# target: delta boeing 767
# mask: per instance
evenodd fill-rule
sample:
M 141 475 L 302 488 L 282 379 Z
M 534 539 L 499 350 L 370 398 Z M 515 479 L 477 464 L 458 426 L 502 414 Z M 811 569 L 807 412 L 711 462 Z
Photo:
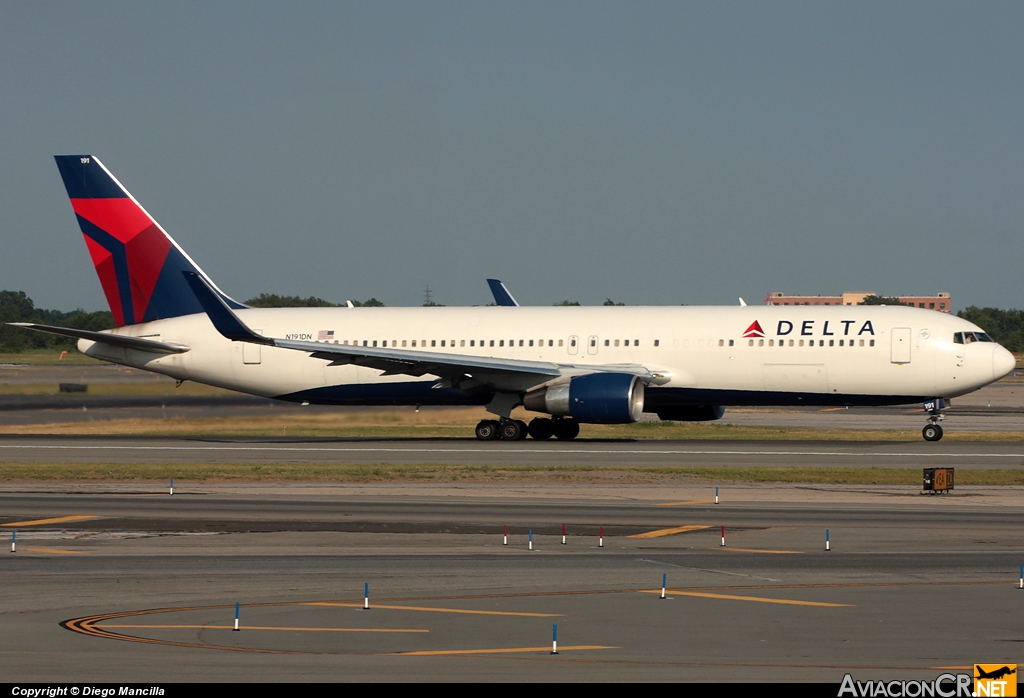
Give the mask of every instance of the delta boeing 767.
M 648 411 L 665 420 L 699 421 L 721 419 L 726 406 L 868 406 L 924 403 L 927 421 L 922 434 L 929 441 L 941 439 L 944 400 L 974 391 L 1007 375 L 1015 366 L 1014 356 L 971 322 L 931 310 L 892 306 L 692 307 L 413 307 L 250 308 L 224 294 L 94 155 L 56 156 L 56 161 L 117 328 L 95 332 L 27 323 L 19 326 L 78 338 L 78 349 L 88 356 L 161 374 L 278 400 L 327 405 L 482 405 L 495 416 L 476 425 L 478 439 L 575 438 L 581 423 L 631 423 Z M 519 405 L 542 415 L 527 423 L 510 417 Z

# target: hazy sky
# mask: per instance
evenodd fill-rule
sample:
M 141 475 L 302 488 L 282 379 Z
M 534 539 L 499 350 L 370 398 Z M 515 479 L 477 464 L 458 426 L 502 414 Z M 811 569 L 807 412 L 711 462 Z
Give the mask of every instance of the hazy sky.
M 597 305 L 607 297 L 630 304 L 760 303 L 768 290 L 815 294 L 868 289 L 884 294 L 952 292 L 957 310 L 967 304 L 1024 307 L 1024 48 L 1023 3 L 464 2 L 460 3 L 0 2 L 0 126 L 5 144 L 0 171 L 0 288 L 25 291 L 43 308 L 107 307 L 51 155 L 92 153 L 100 159 L 225 291 L 241 300 L 263 291 L 417 305 L 428 283 L 438 303 L 465 305 L 489 302 L 485 277 L 501 277 L 523 304 L 549 304 L 566 298 Z

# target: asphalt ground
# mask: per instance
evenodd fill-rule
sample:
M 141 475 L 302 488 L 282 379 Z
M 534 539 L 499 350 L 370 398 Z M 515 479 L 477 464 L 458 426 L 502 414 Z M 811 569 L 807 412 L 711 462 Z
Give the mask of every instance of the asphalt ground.
M 718 505 L 708 502 L 709 488 L 432 486 L 185 485 L 172 497 L 141 484 L 11 485 L 0 496 L 0 531 L 18 530 L 18 552 L 1 554 L 0 656 L 6 681 L 540 680 L 838 681 L 849 671 L 857 680 L 934 678 L 948 667 L 969 667 L 973 662 L 1014 663 L 1022 658 L 1024 592 L 1016 588 L 1018 565 L 1023 559 L 1020 488 L 965 488 L 945 497 L 923 497 L 907 488 L 730 487 Z M 241 632 L 232 631 L 235 601 L 241 603 Z M 559 655 L 551 655 L 552 625 L 557 623 Z M 369 583 L 371 611 L 361 610 L 365 583 Z M 662 575 L 667 574 L 667 599 L 659 599 Z M 561 545 L 561 524 L 567 524 L 567 544 Z M 724 524 L 728 546 L 719 545 Z
M 1024 444 L 1015 442 L 937 442 L 739 441 L 608 440 L 481 442 L 474 439 L 421 439 L 305 438 L 61 436 L 0 435 L 0 462 L 222 463 L 440 464 L 506 466 L 670 467 L 675 466 L 920 467 L 951 466 L 963 469 L 1015 469 L 1024 466 Z

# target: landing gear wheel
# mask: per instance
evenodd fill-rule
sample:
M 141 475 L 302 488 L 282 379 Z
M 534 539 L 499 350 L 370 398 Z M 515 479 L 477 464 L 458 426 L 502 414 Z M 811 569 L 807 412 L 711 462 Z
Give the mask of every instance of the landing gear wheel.
M 506 420 L 500 426 L 500 435 L 503 440 L 514 441 L 521 440 L 525 438 L 527 434 L 527 427 L 526 423 L 520 420 Z
M 943 433 L 941 426 L 934 424 L 930 424 L 925 426 L 922 432 L 923 436 L 926 441 L 934 442 L 942 439 Z
M 499 423 L 493 420 L 484 420 L 479 422 L 475 430 L 477 440 L 496 440 L 499 436 Z
M 579 424 L 573 420 L 569 419 L 562 419 L 553 421 L 554 431 L 554 436 L 560 440 L 571 440 L 578 436 L 580 429 Z
M 529 423 L 528 432 L 531 437 L 536 440 L 543 440 L 550 439 L 554 434 L 554 424 L 552 420 L 547 418 L 535 418 Z

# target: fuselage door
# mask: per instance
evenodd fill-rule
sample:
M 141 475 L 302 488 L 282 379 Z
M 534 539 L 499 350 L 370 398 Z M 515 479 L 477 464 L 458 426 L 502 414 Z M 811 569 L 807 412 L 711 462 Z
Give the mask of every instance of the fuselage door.
M 579 348 L 579 341 L 578 336 L 574 335 L 569 337 L 567 350 L 569 355 L 574 355 L 578 354 Z
M 911 328 L 899 327 L 901 328 L 893 328 L 891 332 L 891 362 L 899 364 L 910 363 L 911 359 Z
M 587 349 L 589 354 L 594 355 L 598 353 L 598 336 L 593 335 L 588 338 L 588 345 Z
M 247 342 L 242 343 L 242 354 L 243 364 L 253 365 L 257 365 L 261 363 L 261 345 Z M 256 334 L 263 335 L 263 330 L 253 330 Z

